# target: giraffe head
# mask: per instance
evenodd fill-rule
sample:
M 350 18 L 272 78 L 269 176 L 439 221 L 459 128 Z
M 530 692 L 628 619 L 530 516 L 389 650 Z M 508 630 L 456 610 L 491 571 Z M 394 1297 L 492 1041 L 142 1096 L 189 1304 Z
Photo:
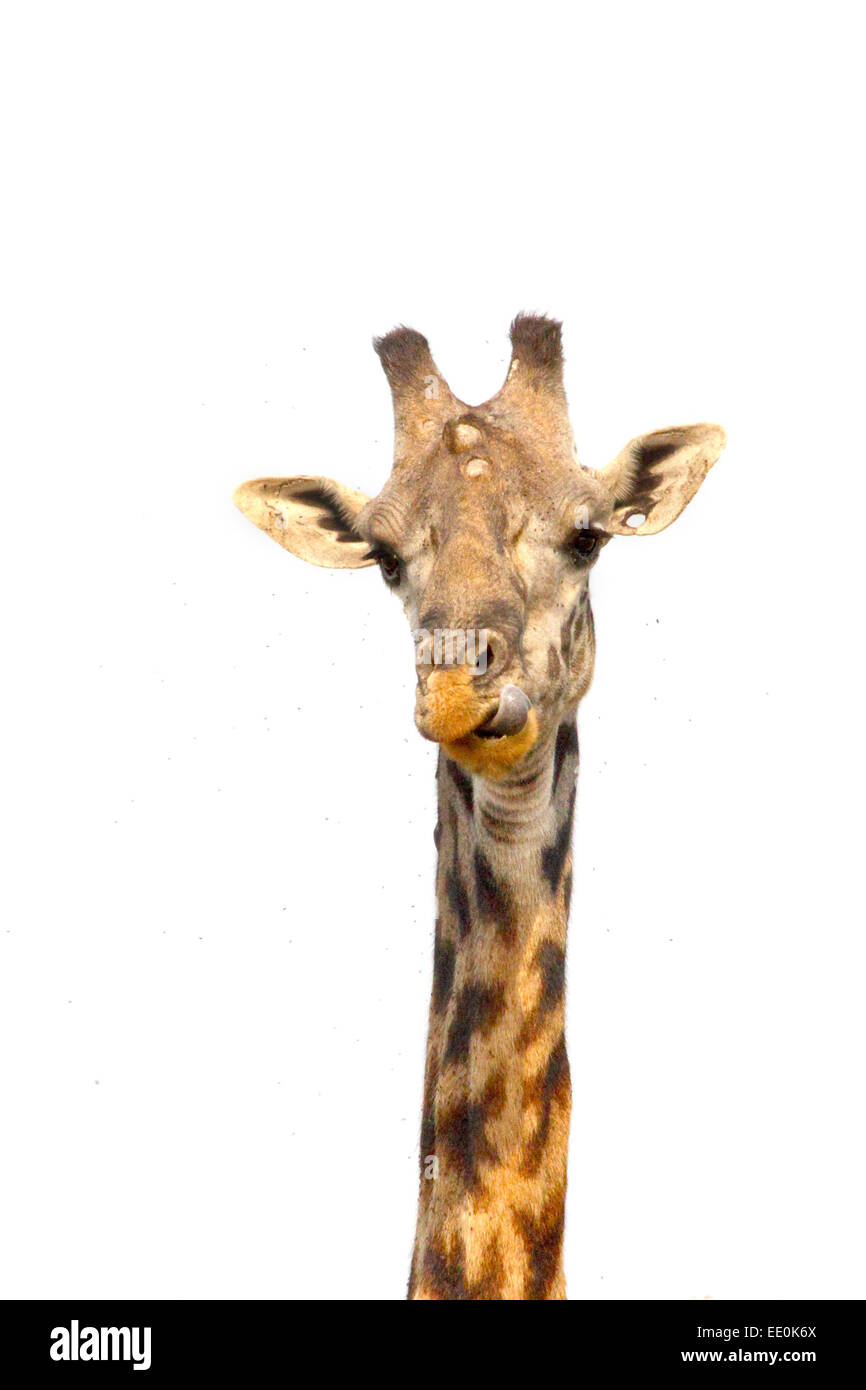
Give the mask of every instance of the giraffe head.
M 578 464 L 563 386 L 560 324 L 543 317 L 518 316 L 511 327 L 512 359 L 503 389 L 476 409 L 455 398 L 435 364 L 424 336 L 402 327 L 374 342 L 392 390 L 395 418 L 395 456 L 390 478 L 375 499 L 319 475 L 260 479 L 240 485 L 234 499 L 247 516 L 293 554 L 322 567 L 359 568 L 378 564 L 385 582 L 401 600 L 416 640 L 416 722 L 420 732 L 473 772 L 492 779 L 503 778 L 540 738 L 550 737 L 588 689 L 595 652 L 588 577 L 601 551 L 612 537 L 654 535 L 676 519 L 697 491 L 725 444 L 724 430 L 712 423 L 665 429 L 632 439 L 607 467 L 594 471 Z

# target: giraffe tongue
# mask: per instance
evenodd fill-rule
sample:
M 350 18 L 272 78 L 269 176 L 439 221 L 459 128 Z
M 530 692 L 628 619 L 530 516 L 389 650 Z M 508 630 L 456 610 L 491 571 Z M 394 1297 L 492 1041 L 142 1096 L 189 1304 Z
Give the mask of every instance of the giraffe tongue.
M 525 727 L 531 707 L 531 703 L 525 693 L 516 685 L 505 685 L 500 692 L 498 710 L 482 727 L 474 731 L 482 737 L 501 737 L 518 733 Z

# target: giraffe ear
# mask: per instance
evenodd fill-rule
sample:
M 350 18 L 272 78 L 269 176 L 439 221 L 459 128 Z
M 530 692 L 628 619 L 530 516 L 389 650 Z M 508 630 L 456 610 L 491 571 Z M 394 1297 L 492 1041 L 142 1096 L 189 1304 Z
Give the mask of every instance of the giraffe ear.
M 695 494 L 725 446 L 726 436 L 723 428 L 714 424 L 698 424 L 655 431 L 632 440 L 609 466 L 596 475 L 613 493 L 613 511 L 605 529 L 614 535 L 647 535 L 659 532 L 675 521 Z
M 314 476 L 297 476 L 290 478 L 263 478 L 243 483 L 234 492 L 234 502 L 247 517 L 285 548 L 300 558 L 319 566 L 333 568 L 359 568 L 374 564 L 376 559 L 368 558 L 370 546 L 354 529 L 355 519 L 369 500 L 367 496 L 328 479 Z

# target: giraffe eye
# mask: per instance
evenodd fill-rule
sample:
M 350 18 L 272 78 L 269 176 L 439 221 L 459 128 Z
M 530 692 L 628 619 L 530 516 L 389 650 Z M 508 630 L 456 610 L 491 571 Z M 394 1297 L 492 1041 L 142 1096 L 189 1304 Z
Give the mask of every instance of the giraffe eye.
M 379 566 L 384 579 L 391 586 L 395 586 L 400 580 L 402 573 L 402 562 L 394 553 L 382 545 L 375 543 L 363 558 L 367 560 L 375 561 Z
M 401 572 L 401 563 L 398 557 L 390 552 L 382 552 L 378 558 L 379 565 L 384 579 L 390 585 L 394 585 L 399 581 Z
M 570 543 L 570 549 L 578 560 L 586 560 L 594 556 L 599 547 L 601 538 L 599 533 L 589 528 L 584 528 L 574 533 Z

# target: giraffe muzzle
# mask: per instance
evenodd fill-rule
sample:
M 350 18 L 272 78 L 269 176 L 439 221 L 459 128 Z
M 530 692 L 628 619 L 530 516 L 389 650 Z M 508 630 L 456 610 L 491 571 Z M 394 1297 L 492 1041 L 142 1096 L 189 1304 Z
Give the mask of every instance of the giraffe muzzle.
M 442 743 L 455 741 L 471 736 L 488 741 L 507 739 L 523 731 L 529 719 L 532 708 L 530 700 L 520 688 L 513 684 L 504 685 L 499 693 L 486 694 L 479 686 L 470 667 L 459 666 L 433 671 L 420 689 L 416 718 L 419 729 L 426 737 Z
M 478 690 L 470 669 L 465 666 L 431 673 L 416 709 L 416 722 L 421 733 L 440 744 L 447 756 L 462 764 L 469 771 L 494 780 L 504 777 L 535 743 L 538 736 L 538 720 L 528 696 L 514 684 L 505 685 L 497 695 L 485 696 Z

